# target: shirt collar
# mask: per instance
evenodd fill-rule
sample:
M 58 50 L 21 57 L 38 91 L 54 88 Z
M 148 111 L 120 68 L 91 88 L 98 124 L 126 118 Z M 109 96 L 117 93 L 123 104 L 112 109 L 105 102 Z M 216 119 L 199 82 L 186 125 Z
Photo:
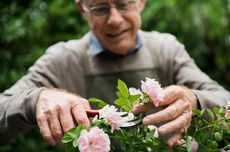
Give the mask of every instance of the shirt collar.
M 90 53 L 92 56 L 96 56 L 96 55 L 101 53 L 105 51 L 104 50 L 98 41 L 96 37 L 93 33 L 94 32 L 89 32 L 89 45 Z M 130 55 L 139 50 L 141 47 L 143 43 L 141 38 L 139 32 L 137 34 L 136 43 L 135 47 L 127 54 Z

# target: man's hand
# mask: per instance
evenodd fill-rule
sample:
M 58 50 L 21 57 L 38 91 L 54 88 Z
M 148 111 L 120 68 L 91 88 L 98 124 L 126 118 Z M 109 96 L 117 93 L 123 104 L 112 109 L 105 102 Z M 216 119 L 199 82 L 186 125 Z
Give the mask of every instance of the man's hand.
M 90 109 L 89 102 L 85 99 L 64 91 L 51 89 L 48 89 L 41 92 L 36 105 L 36 117 L 38 125 L 40 129 L 40 131 L 43 137 L 49 144 L 54 145 L 60 143 L 62 138 L 63 134 L 71 128 L 75 127 L 76 126 L 76 122 L 79 124 L 83 124 L 87 127 L 89 127 L 90 122 L 85 111 L 85 109 Z
M 170 147 L 177 143 L 177 141 L 181 139 L 185 131 L 190 125 L 192 118 L 192 110 L 196 108 L 197 108 L 197 99 L 195 95 L 194 95 L 192 91 L 185 87 L 177 86 L 173 85 L 175 86 L 170 86 L 164 89 L 165 93 L 165 97 L 163 101 L 161 101 L 159 106 L 167 107 L 162 110 L 153 114 L 146 116 L 143 120 L 143 124 L 145 125 L 149 125 L 154 124 L 152 125 L 163 124 L 158 128 L 158 132 L 159 136 L 163 136 L 167 134 L 173 134 L 167 139 L 167 143 Z M 141 103 L 135 106 L 133 109 L 134 114 L 138 114 L 149 110 L 155 106 L 152 104 L 154 103 L 150 102 L 146 104 L 145 103 Z

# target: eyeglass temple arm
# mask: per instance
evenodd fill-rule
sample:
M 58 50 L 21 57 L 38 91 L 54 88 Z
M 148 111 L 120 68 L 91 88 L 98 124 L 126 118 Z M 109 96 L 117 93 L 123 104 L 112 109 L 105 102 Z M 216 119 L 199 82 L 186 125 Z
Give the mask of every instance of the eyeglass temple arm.
M 84 10 L 81 3 L 81 0 L 76 0 L 76 4 L 79 9 L 83 12 L 84 12 Z

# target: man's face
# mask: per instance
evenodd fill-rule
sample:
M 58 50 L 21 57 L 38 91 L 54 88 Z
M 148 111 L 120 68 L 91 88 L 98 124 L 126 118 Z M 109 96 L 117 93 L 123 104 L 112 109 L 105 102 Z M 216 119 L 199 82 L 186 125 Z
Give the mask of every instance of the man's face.
M 97 38 L 102 47 L 114 53 L 123 55 L 127 53 L 130 49 L 134 48 L 136 40 L 137 31 L 138 31 L 141 25 L 141 19 L 140 14 L 141 12 L 144 7 L 144 0 L 136 0 L 139 2 L 133 2 L 136 4 L 133 7 L 126 11 L 118 11 L 120 10 L 115 7 L 117 6 L 125 1 L 130 1 L 128 0 L 85 0 L 86 4 L 90 6 L 109 6 L 109 11 L 107 16 L 101 17 L 96 16 L 92 12 L 85 12 L 85 15 L 89 25 L 91 29 Z

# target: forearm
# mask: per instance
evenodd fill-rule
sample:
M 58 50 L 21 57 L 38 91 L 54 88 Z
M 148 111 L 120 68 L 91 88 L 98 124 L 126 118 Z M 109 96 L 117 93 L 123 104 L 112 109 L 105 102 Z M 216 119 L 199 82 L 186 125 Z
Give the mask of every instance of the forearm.
M 228 101 L 230 100 L 230 93 L 228 91 L 224 90 L 219 90 L 215 91 L 209 90 L 193 90 L 193 91 L 196 95 L 198 99 L 199 105 L 201 109 L 205 108 L 209 108 L 211 109 L 216 106 L 217 107 L 219 107 L 226 106 Z
M 35 105 L 38 97 L 43 88 L 33 88 L 31 89 L 19 90 L 14 92 L 10 90 L 5 92 L 0 95 L 0 135 L 1 139 L 0 141 L 0 145 L 5 144 L 12 138 L 16 136 L 18 133 L 25 132 L 29 130 L 36 124 L 35 113 Z

